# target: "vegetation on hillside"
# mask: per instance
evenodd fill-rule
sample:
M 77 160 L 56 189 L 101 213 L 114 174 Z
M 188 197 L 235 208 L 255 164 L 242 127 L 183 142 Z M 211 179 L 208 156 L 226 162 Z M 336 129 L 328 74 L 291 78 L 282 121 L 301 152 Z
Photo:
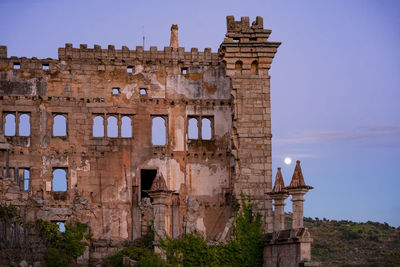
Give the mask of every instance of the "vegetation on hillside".
M 360 223 L 344 220 L 339 221 L 315 218 L 315 219 L 305 217 L 304 224 L 309 230 L 314 240 L 312 244 L 312 257 L 313 261 L 321 262 L 326 265 L 332 264 L 345 265 L 400 266 L 400 227 L 396 229 L 386 223 L 370 222 Z M 286 221 L 290 223 L 290 219 Z

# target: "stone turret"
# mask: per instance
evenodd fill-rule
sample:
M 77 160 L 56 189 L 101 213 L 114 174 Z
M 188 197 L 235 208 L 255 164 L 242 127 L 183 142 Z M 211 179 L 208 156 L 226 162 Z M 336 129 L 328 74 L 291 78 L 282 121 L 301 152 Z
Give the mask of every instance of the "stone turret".
M 295 168 L 290 185 L 286 187 L 290 195 L 292 195 L 292 209 L 293 215 L 292 228 L 294 229 L 303 227 L 303 208 L 304 196 L 309 190 L 314 188 L 305 184 L 299 160 L 297 160 Z
M 278 168 L 273 189 L 270 193 L 266 193 L 273 199 L 274 203 L 274 231 L 277 231 L 284 230 L 285 226 L 284 225 L 285 219 L 284 208 L 285 204 L 285 200 L 288 196 L 288 192 L 285 188 L 283 179 L 281 171 L 281 168 Z
M 177 50 L 179 46 L 178 35 L 178 26 L 177 24 L 173 24 L 171 27 L 171 32 L 170 43 L 170 47 L 171 47 L 176 50 Z
M 234 107 L 234 113 L 231 138 L 233 145 L 232 154 L 234 158 L 233 175 L 233 193 L 238 199 L 242 193 L 251 196 L 252 202 L 264 219 L 265 231 L 269 232 L 273 231 L 272 201 L 269 197 L 265 199 L 265 194 L 272 189 L 271 115 L 270 94 L 270 81 L 269 70 L 280 43 L 267 40 L 272 30 L 263 29 L 263 19 L 259 17 L 250 25 L 249 17 L 242 17 L 240 21 L 235 21 L 234 16 L 227 16 L 227 31 L 224 40 L 219 49 L 219 55 L 226 67 L 226 73 L 232 80 L 232 92 Z

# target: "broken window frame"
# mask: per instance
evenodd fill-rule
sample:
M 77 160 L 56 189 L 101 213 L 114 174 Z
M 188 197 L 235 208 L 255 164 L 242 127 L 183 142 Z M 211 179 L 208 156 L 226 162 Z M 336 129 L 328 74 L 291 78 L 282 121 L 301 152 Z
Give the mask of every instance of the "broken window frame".
M 21 191 L 30 191 L 31 186 L 30 185 L 30 180 L 31 175 L 30 168 L 26 167 L 17 167 L 16 170 L 16 178 L 15 176 L 16 181 L 19 186 Z M 25 188 L 25 183 L 27 180 L 28 184 L 27 188 Z M 28 178 L 25 174 L 26 170 L 29 174 Z
M 120 136 L 120 121 L 119 114 L 108 113 L 106 119 L 107 117 L 106 121 L 105 126 L 106 124 L 106 137 L 109 138 L 119 138 Z M 110 133 L 115 131 L 111 127 L 115 126 L 109 121 L 113 118 L 115 118 L 116 122 L 116 136 L 112 135 L 111 137 Z
M 112 88 L 111 92 L 112 96 L 119 96 L 120 94 L 120 88 L 118 87 L 112 87 Z
M 139 94 L 141 97 L 149 95 L 148 94 L 148 89 L 143 87 L 139 89 Z M 145 93 L 142 93 L 143 92 Z
M 198 140 L 207 141 L 214 140 L 214 116 L 212 115 L 188 115 L 187 118 L 187 132 L 186 130 L 187 135 L 187 139 L 188 141 L 193 140 Z M 196 139 L 189 138 L 189 120 L 192 119 L 196 119 L 198 124 L 198 138 Z M 211 133 L 211 138 L 207 139 L 204 139 L 203 134 L 203 119 L 207 119 L 210 121 Z
M 140 171 L 140 186 L 139 184 L 140 191 L 139 189 L 140 194 L 139 199 L 141 200 L 145 197 L 147 197 L 152 198 L 143 190 L 151 190 L 151 187 L 154 181 L 159 173 L 159 169 L 157 168 L 153 168 L 149 167 L 147 168 L 141 168 Z M 145 171 L 155 171 L 155 174 L 150 184 L 150 186 L 148 189 L 144 189 L 143 186 L 143 178 L 144 180 L 143 173 Z
M 30 137 L 31 135 L 31 114 L 30 112 L 20 111 L 3 111 L 2 122 L 2 124 L 4 136 L 9 137 Z M 21 124 L 20 117 L 24 115 L 27 115 L 29 119 L 28 118 L 29 130 L 29 135 L 20 135 L 20 130 Z M 15 124 L 14 125 L 14 135 L 7 135 L 6 132 L 6 117 L 9 115 L 13 115 L 14 117 Z
M 103 114 L 96 113 L 92 113 L 92 137 L 97 139 L 98 138 L 110 138 L 114 139 L 118 138 L 129 139 L 133 139 L 134 137 L 133 133 L 134 133 L 133 129 L 134 119 L 134 114 L 114 113 L 101 113 Z M 115 117 L 117 120 L 118 133 L 117 136 L 109 136 L 108 131 L 108 121 L 110 117 Z M 101 117 L 103 120 L 103 136 L 94 136 L 94 119 L 97 117 Z M 130 119 L 131 135 L 130 137 L 124 136 L 122 136 L 122 119 L 123 117 L 127 117 Z
M 123 139 L 129 138 L 133 138 L 133 115 L 123 114 L 119 114 L 120 118 L 119 120 L 120 124 L 120 138 L 125 138 Z M 130 132 L 130 136 L 123 136 L 123 124 L 124 126 L 123 119 L 124 117 L 129 118 L 130 125 L 129 126 Z
M 188 122 L 187 130 L 188 128 L 187 132 L 188 140 L 199 140 L 200 138 L 200 129 L 201 129 L 199 120 L 199 116 L 188 116 L 187 124 Z M 192 138 L 190 135 L 190 122 L 191 120 L 195 120 L 196 122 L 197 136 L 196 138 Z
M 169 127 L 168 120 L 168 115 L 154 114 L 152 114 L 151 117 L 151 143 L 153 147 L 167 147 L 168 145 L 169 136 L 168 132 Z M 155 118 L 156 118 L 159 117 L 163 119 L 165 123 L 165 145 L 153 144 L 153 122 Z
M 68 137 L 68 113 L 52 113 L 52 129 L 51 133 L 53 138 L 64 138 Z M 65 119 L 65 135 L 54 135 L 54 130 L 55 118 L 58 116 L 63 116 Z
M 68 168 L 66 167 L 53 167 L 52 170 L 51 188 L 51 192 L 67 192 L 69 187 L 69 183 L 68 179 L 69 175 Z M 57 170 L 64 170 L 65 172 L 66 188 L 66 190 L 59 190 L 55 191 L 54 188 L 54 172 Z

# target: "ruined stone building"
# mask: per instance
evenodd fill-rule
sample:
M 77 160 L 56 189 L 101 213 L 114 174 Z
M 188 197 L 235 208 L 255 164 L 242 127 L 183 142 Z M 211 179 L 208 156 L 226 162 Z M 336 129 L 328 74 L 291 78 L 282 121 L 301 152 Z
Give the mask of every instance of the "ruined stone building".
M 151 220 L 159 233 L 177 237 L 186 232 L 194 232 L 216 240 L 226 240 L 234 216 L 233 207 L 242 193 L 250 197 L 255 209 L 262 214 L 266 232 L 283 230 L 282 217 L 273 215 L 273 198 L 277 207 L 275 213 L 284 209 L 279 199 L 289 194 L 280 179 L 272 192 L 270 78 L 269 70 L 280 43 L 268 41 L 271 30 L 263 29 L 263 20 L 259 16 L 251 25 L 247 16 L 236 22 L 232 16 L 227 16 L 227 34 L 216 53 L 207 48 L 203 51 L 193 48 L 188 51 L 178 45 L 178 27 L 174 24 L 171 29 L 171 44 L 162 50 L 152 47 L 147 51 L 138 45 L 134 51 L 124 46 L 118 50 L 114 46 L 89 48 L 84 44 L 75 49 L 70 43 L 58 49 L 58 59 L 47 59 L 7 57 L 7 46 L 0 46 L 0 203 L 17 205 L 28 222 L 40 218 L 61 224 L 76 221 L 87 222 L 97 244 L 92 257 L 101 257 L 107 254 L 111 243 L 116 246 L 143 236 L 148 230 Z M 296 174 L 300 184 L 290 185 L 294 188 L 300 187 L 299 217 L 294 228 L 302 229 L 302 192 L 308 190 L 301 175 Z M 289 232 L 287 238 L 294 234 L 297 238 L 305 233 Z

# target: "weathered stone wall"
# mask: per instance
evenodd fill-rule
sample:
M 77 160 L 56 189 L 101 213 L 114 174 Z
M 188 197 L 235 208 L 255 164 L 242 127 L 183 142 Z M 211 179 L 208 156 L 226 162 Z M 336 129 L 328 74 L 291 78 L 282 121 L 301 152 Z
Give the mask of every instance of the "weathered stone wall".
M 84 44 L 78 49 L 67 44 L 66 48 L 59 49 L 59 60 L 50 59 L 0 58 L 1 118 L 1 134 L 11 147 L 9 163 L 11 168 L 20 167 L 29 168 L 31 173 L 29 195 L 43 198 L 47 211 L 32 209 L 29 218 L 43 217 L 55 221 L 67 221 L 72 218 L 71 205 L 77 195 L 84 200 L 86 207 L 76 219 L 89 222 L 95 238 L 132 239 L 140 236 L 133 224 L 142 222 L 132 214 L 133 203 L 140 203 L 140 187 L 140 169 L 155 169 L 165 177 L 168 188 L 179 193 L 182 184 L 186 186 L 189 196 L 200 200 L 202 211 L 198 219 L 203 231 L 207 233 L 223 226 L 224 222 L 217 223 L 213 215 L 225 212 L 225 195 L 230 187 L 229 166 L 229 157 L 231 118 L 230 80 L 210 50 L 200 53 L 195 49 L 185 53 L 180 47 L 176 52 L 166 47 L 164 51 L 157 51 L 153 47 L 147 52 L 139 48 L 135 51 L 125 50 L 114 50 L 112 46 L 102 50 L 97 46 L 88 50 Z M 92 128 L 94 116 L 103 116 L 105 126 L 109 116 L 116 116 L 120 125 L 122 116 L 129 116 L 132 120 L 133 138 L 121 138 L 94 137 Z M 31 134 L 27 137 L 14 136 L 4 137 L 5 116 L 9 113 L 18 114 L 26 113 L 30 115 Z M 213 135 L 211 140 L 188 140 L 187 131 L 188 116 L 209 117 L 213 122 Z M 157 115 L 166 119 L 167 131 L 167 142 L 165 146 L 153 146 L 151 141 L 152 119 Z M 52 170 L 57 167 L 67 168 L 68 189 L 66 193 L 52 192 Z M 52 135 L 53 118 L 57 113 L 67 117 L 67 137 L 57 137 Z M 139 93 L 140 88 L 146 88 L 146 96 Z M 113 95 L 112 88 L 119 88 L 119 94 Z M 20 63 L 20 69 L 12 69 L 15 63 Z M 43 64 L 49 64 L 49 70 L 42 70 Z M 126 71 L 132 65 L 132 74 Z M 182 74 L 182 69 L 186 69 L 186 74 Z
M 256 209 L 263 214 L 266 231 L 272 231 L 272 212 L 271 199 L 265 195 L 272 188 L 271 157 L 271 116 L 269 67 L 280 43 L 268 42 L 270 31 L 263 29 L 262 18 L 258 17 L 251 27 L 247 16 L 236 22 L 233 17 L 227 17 L 227 34 L 217 54 L 207 48 L 201 53 L 195 47 L 189 52 L 180 47 L 165 47 L 163 51 L 151 46 L 148 52 L 141 47 L 116 49 L 113 45 L 104 50 L 96 44 L 93 49 L 83 45 L 74 49 L 70 43 L 59 49 L 59 59 L 46 59 L 7 57 L 7 48 L 0 45 L 0 155 L 2 171 L 0 181 L 15 180 L 19 185 L 15 190 L 23 191 L 23 170 L 29 169 L 29 191 L 23 192 L 24 198 L 10 196 L 10 189 L 4 189 L 0 197 L 1 203 L 16 205 L 24 209 L 24 217 L 28 222 L 40 218 L 52 221 L 79 221 L 88 223 L 97 243 L 95 253 L 102 257 L 124 242 L 134 240 L 145 233 L 156 212 L 149 199 L 144 198 L 144 170 L 153 170 L 164 179 L 168 191 L 172 191 L 163 205 L 162 223 L 167 234 L 177 237 L 185 231 L 201 233 L 220 240 L 226 238 L 233 216 L 233 198 L 239 199 L 242 193 L 251 197 Z M 153 120 L 156 116 L 165 119 L 166 139 L 165 145 L 152 145 Z M 200 128 L 204 118 L 211 124 L 211 138 L 202 137 L 202 129 L 198 130 L 198 138 L 188 138 L 189 120 L 193 118 L 197 119 Z M 67 191 L 58 193 L 53 190 L 53 172 L 54 168 L 63 168 L 67 174 Z M 53 124 L 57 115 L 66 117 L 66 136 L 53 136 Z M 5 134 L 5 120 L 8 113 L 16 117 L 16 133 L 12 137 Z M 22 114 L 29 114 L 30 136 L 21 136 L 18 127 Z M 104 137 L 94 137 L 93 122 L 97 116 L 103 117 Z M 115 117 L 118 127 L 118 137 L 108 137 L 109 117 Z M 122 119 L 131 119 L 132 137 L 122 137 Z
M 240 197 L 241 193 L 251 197 L 253 203 L 262 214 L 267 231 L 272 232 L 272 200 L 265 194 L 272 189 L 271 118 L 270 89 L 270 81 L 269 70 L 274 56 L 280 43 L 267 41 L 271 31 L 263 29 L 263 21 L 261 17 L 257 17 L 256 21 L 250 26 L 248 17 L 242 17 L 241 21 L 234 21 L 233 17 L 227 16 L 227 32 L 226 37 L 220 47 L 220 53 L 226 65 L 226 72 L 232 79 L 232 96 L 234 103 L 234 111 L 232 135 L 233 147 L 232 154 L 235 160 L 233 179 L 233 188 L 235 197 Z

